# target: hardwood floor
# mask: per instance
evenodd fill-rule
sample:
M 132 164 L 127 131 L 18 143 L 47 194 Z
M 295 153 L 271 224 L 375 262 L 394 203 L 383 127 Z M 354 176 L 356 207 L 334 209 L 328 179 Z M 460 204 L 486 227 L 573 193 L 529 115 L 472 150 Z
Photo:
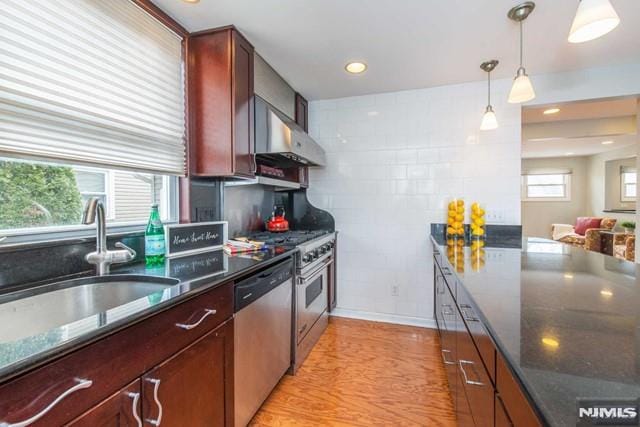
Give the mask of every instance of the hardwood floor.
M 455 418 L 447 387 L 446 375 L 441 360 L 437 330 L 332 317 L 328 328 L 295 377 L 286 375 L 253 419 L 251 426 L 456 426 Z

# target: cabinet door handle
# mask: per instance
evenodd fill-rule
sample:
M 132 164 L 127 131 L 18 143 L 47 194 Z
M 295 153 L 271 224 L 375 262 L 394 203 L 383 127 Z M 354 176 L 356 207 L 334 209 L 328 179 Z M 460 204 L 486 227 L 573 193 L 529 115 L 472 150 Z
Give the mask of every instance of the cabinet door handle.
M 161 382 L 161 380 L 157 379 L 148 379 L 146 380 L 154 385 L 154 398 L 156 405 L 158 408 L 158 416 L 155 420 L 147 418 L 145 421 L 155 426 L 160 426 L 163 414 L 163 408 L 161 403 L 159 399 L 158 393 Z
M 449 350 L 442 349 L 441 352 L 443 361 L 445 365 L 454 365 L 457 363 L 450 361 L 449 362 L 446 358 L 446 354 L 448 353 L 451 353 L 451 351 Z
M 24 427 L 28 426 L 32 424 L 44 416 L 49 412 L 63 400 L 68 396 L 73 393 L 79 390 L 88 388 L 92 386 L 93 382 L 90 380 L 79 379 L 77 377 L 75 380 L 77 384 L 63 392 L 46 407 L 41 411 L 32 417 L 26 420 L 20 422 L 14 423 L 9 423 L 0 421 L 0 427 Z
M 131 398 L 133 399 L 132 404 L 132 414 L 136 422 L 138 427 L 142 427 L 142 422 L 140 417 L 138 413 L 138 404 L 140 396 L 140 393 L 128 392 L 127 395 Z
M 208 316 L 213 315 L 217 313 L 217 310 L 213 309 L 205 309 L 205 313 L 197 322 L 190 324 L 177 323 L 176 326 L 178 327 L 186 330 L 190 330 L 195 328 L 199 326 Z
M 459 366 L 461 370 L 466 384 L 468 384 L 478 386 L 484 386 L 485 384 L 481 382 L 477 381 L 473 381 L 468 379 L 464 366 L 465 364 L 474 366 L 474 362 L 466 360 L 459 360 Z

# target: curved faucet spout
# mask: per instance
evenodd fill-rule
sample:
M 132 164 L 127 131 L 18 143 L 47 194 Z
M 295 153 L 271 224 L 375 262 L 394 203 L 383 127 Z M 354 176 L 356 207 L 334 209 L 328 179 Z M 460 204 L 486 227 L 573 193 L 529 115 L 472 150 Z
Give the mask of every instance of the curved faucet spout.
M 107 249 L 106 226 L 106 220 L 104 206 L 101 200 L 96 197 L 92 197 L 86 203 L 82 218 L 82 223 L 86 225 L 96 222 L 96 251 L 86 255 L 86 261 L 92 264 L 96 265 L 96 271 L 97 275 L 104 275 L 109 273 L 110 264 L 126 262 L 133 260 L 136 255 L 135 251 L 118 242 L 116 246 L 125 248 L 122 250 L 110 251 Z

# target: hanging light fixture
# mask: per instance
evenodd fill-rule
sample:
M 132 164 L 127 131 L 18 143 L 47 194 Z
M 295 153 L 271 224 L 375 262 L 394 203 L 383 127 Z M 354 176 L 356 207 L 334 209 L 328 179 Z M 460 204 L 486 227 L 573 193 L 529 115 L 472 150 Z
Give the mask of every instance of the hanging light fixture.
M 488 101 L 486 109 L 481 122 L 480 130 L 489 130 L 496 129 L 498 125 L 496 116 L 491 104 L 491 83 L 490 74 L 495 68 L 499 62 L 498 60 L 492 60 L 484 62 L 479 67 L 487 73 L 488 77 Z
M 571 27 L 568 39 L 569 43 L 580 43 L 592 40 L 600 37 L 610 32 L 618 26 L 620 20 L 609 0 L 580 0 L 576 14 Z
M 515 76 L 508 100 L 509 103 L 521 103 L 529 101 L 535 98 L 535 93 L 531 82 L 523 65 L 523 22 L 535 8 L 535 3 L 528 1 L 512 8 L 508 13 L 508 17 L 514 21 L 518 22 L 520 26 L 520 65 Z

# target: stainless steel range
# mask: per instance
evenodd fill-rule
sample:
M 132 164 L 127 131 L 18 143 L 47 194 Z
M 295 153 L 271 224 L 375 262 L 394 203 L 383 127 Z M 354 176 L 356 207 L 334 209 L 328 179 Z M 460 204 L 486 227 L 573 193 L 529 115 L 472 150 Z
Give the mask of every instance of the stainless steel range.
M 328 290 L 333 284 L 334 279 L 333 268 L 335 260 L 334 250 L 336 237 L 336 233 L 332 232 L 298 245 L 299 254 L 296 258 L 296 284 L 294 294 L 294 306 L 293 355 L 293 363 L 292 370 L 295 374 L 328 325 Z
M 295 257 L 295 284 L 293 292 L 292 363 L 290 372 L 295 374 L 328 325 L 329 297 L 335 301 L 335 255 L 336 233 L 323 230 L 304 231 L 298 230 L 281 233 L 265 232 L 248 234 L 250 239 L 264 242 L 270 246 L 277 247 L 296 248 L 298 252 Z

